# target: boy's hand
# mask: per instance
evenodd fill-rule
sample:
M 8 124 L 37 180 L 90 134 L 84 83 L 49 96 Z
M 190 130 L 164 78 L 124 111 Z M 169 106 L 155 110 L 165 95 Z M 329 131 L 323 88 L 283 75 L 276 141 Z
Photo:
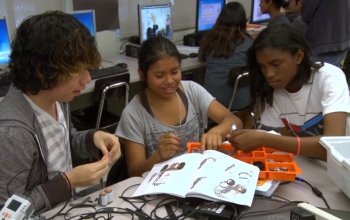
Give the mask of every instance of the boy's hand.
M 97 162 L 79 166 L 67 172 L 66 173 L 67 178 L 68 178 L 71 185 L 72 190 L 73 189 L 77 187 L 84 187 L 93 185 L 105 175 L 108 170 L 108 157 L 106 154 L 101 160 Z
M 107 155 L 109 164 L 111 164 L 117 160 L 121 155 L 120 144 L 118 139 L 119 138 L 114 135 L 106 132 L 100 131 L 96 131 L 93 138 L 95 146 L 102 151 L 103 155 L 105 156 Z

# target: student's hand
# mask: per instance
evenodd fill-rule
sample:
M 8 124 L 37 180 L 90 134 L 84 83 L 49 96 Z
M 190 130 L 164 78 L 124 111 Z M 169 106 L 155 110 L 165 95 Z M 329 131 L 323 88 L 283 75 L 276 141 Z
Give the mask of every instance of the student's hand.
M 239 129 L 241 130 L 234 131 L 229 135 L 228 140 L 235 148 L 244 152 L 250 152 L 255 150 L 263 145 L 262 138 L 265 133 L 260 131 L 258 131 L 251 129 Z
M 79 166 L 67 172 L 66 173 L 67 178 L 68 178 L 71 185 L 72 190 L 73 189 L 77 187 L 84 187 L 93 185 L 101 179 L 105 175 L 108 170 L 108 157 L 106 154 L 101 160 L 97 162 Z
M 166 160 L 173 155 L 179 152 L 180 148 L 180 138 L 176 135 L 172 133 L 169 133 L 162 135 L 159 140 L 159 147 L 157 151 L 158 154 L 162 160 Z
M 120 156 L 121 155 L 120 144 L 118 139 L 119 138 L 114 135 L 106 132 L 100 131 L 96 131 L 93 138 L 95 146 L 102 151 L 103 155 L 108 157 L 108 161 L 110 165 L 111 164 L 117 160 Z
M 201 140 L 201 150 L 202 152 L 206 150 L 216 150 L 221 146 L 223 138 L 222 138 L 221 134 L 213 129 L 211 130 L 210 130 L 206 133 L 202 135 Z

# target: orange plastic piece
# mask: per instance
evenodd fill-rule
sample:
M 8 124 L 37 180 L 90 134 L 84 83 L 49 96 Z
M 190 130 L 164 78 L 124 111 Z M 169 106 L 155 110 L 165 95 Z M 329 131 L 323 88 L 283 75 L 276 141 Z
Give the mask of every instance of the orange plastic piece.
M 268 180 L 293 181 L 297 174 L 301 174 L 302 170 L 298 167 L 293 158 L 293 154 L 289 153 L 279 154 L 273 154 L 273 152 L 281 152 L 281 151 L 274 149 L 266 147 L 261 147 L 256 150 L 249 153 L 245 153 L 241 151 L 236 150 L 234 155 L 230 155 L 230 156 L 247 163 L 252 164 L 257 161 L 263 162 L 264 166 L 264 170 L 260 170 L 259 177 L 258 186 L 263 185 L 267 179 Z M 193 149 L 196 148 L 200 149 L 200 142 L 187 142 L 188 153 L 192 153 Z M 223 150 L 227 152 L 232 152 L 233 147 L 230 143 L 225 143 L 220 146 L 219 151 Z M 286 168 L 288 171 L 272 171 L 277 168 L 282 169 Z
M 100 193 L 101 195 L 105 195 L 107 193 L 105 191 L 101 191 Z

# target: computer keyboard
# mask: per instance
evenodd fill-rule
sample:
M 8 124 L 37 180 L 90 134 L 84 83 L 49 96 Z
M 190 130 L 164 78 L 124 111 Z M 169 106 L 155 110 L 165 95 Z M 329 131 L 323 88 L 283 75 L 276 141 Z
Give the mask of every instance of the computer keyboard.
M 118 65 L 116 65 L 111 67 L 100 69 L 91 70 L 89 71 L 90 73 L 91 79 L 96 79 L 101 78 L 118 74 L 128 72 L 128 69 L 122 67 Z
M 185 59 L 189 57 L 189 56 L 185 54 L 181 54 L 180 52 L 180 59 Z

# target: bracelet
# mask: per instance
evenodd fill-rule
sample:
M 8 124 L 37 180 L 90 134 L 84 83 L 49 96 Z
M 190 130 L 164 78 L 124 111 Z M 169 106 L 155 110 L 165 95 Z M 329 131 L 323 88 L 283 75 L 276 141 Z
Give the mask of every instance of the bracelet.
M 69 189 L 71 190 L 71 185 L 69 180 L 65 173 L 61 173 L 62 177 L 63 177 L 67 184 Z
M 296 139 L 297 137 L 297 143 L 298 143 L 296 156 L 298 156 L 300 153 L 300 146 L 301 148 L 300 143 L 300 139 L 297 135 Z

